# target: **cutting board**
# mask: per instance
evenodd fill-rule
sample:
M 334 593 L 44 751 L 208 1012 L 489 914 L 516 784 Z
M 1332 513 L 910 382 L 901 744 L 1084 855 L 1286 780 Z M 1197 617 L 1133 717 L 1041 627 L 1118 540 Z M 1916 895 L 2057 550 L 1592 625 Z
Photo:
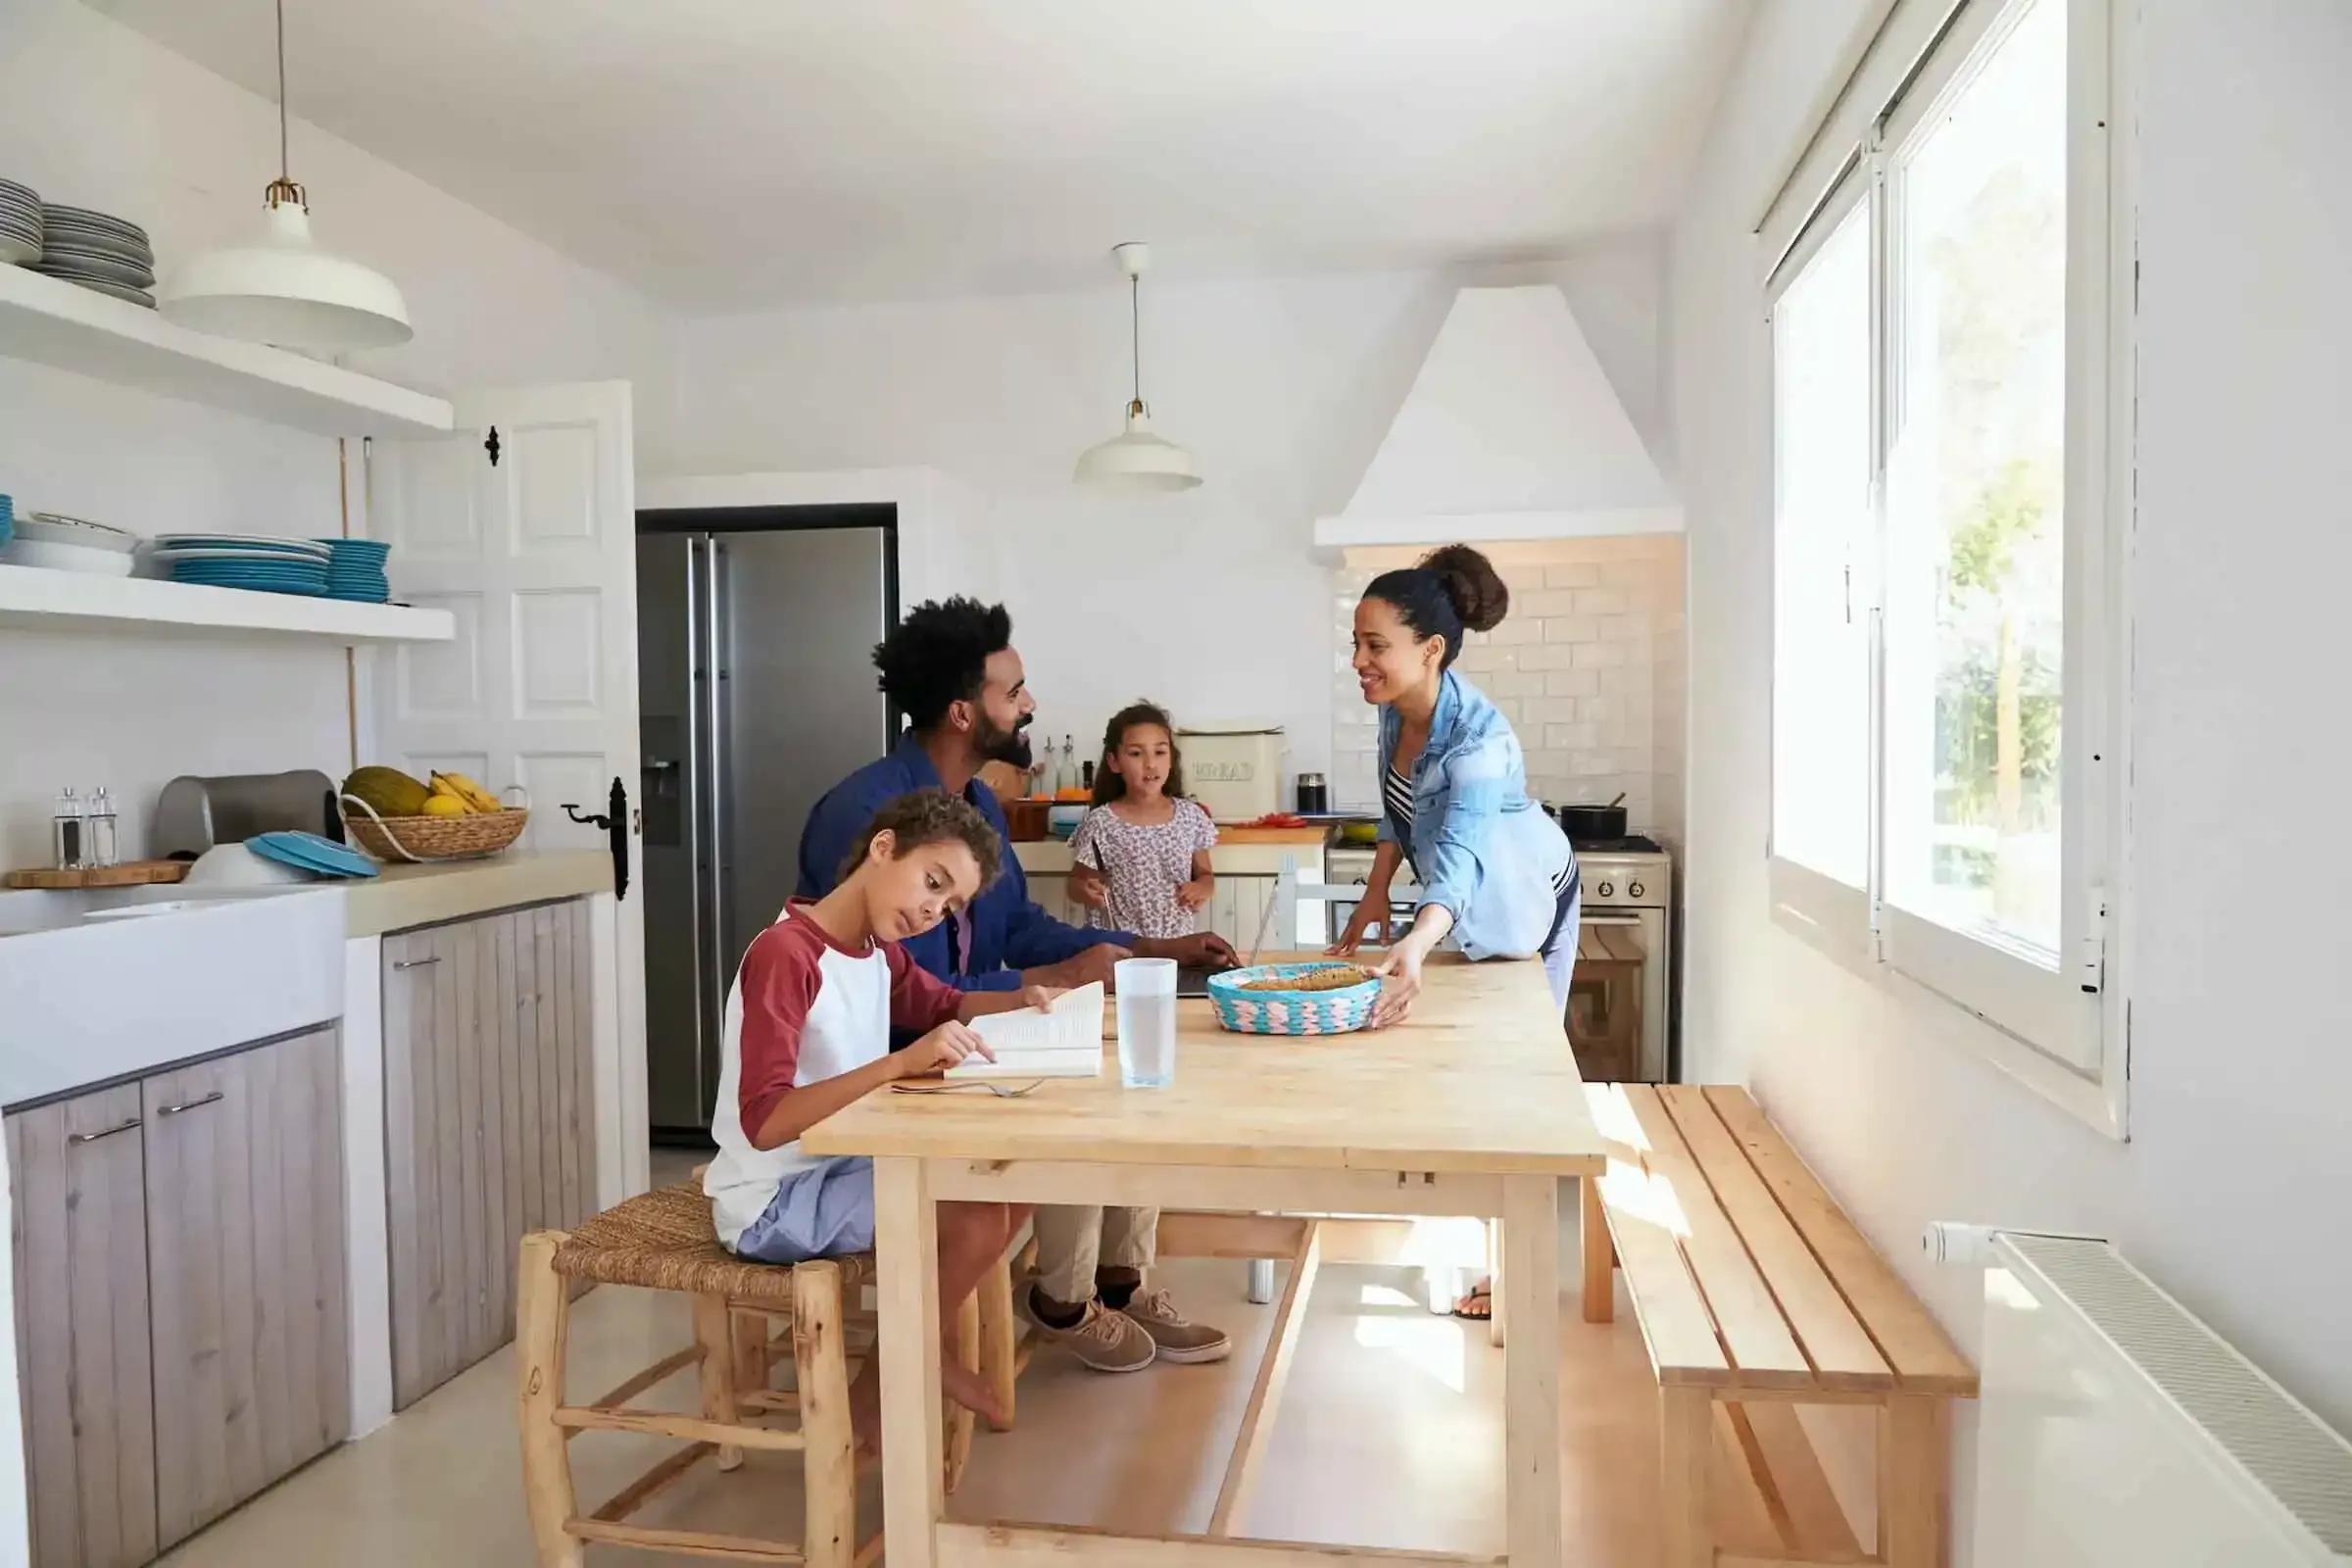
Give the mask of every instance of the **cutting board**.
M 12 871 L 6 874 L 6 885 L 16 889 L 70 889 L 177 883 L 185 878 L 193 862 L 182 860 L 157 859 L 124 862 L 112 866 L 74 869 L 31 868 Z

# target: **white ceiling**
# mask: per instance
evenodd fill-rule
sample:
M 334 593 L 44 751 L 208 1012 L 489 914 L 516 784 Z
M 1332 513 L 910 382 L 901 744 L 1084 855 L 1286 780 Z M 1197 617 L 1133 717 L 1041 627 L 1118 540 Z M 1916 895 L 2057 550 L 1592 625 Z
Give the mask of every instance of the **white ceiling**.
M 1675 208 L 1750 0 L 286 0 L 294 112 L 583 260 L 690 311 L 721 311 L 796 302 L 1027 291 L 1114 279 L 1103 253 L 1119 239 L 1151 239 L 1161 274 L 1225 275 L 1518 258 L 1662 222 Z M 264 96 L 274 96 L 270 0 L 90 0 L 99 9 Z

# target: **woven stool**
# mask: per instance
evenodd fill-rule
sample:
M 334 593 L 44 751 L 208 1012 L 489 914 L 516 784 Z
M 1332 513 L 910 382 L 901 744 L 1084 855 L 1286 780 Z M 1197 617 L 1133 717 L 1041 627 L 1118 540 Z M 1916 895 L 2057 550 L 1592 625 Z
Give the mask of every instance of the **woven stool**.
M 804 1562 L 810 1568 L 850 1568 L 871 1561 L 881 1546 L 879 1534 L 860 1546 L 856 1538 L 856 1465 L 848 1397 L 852 1369 L 848 1336 L 872 1259 L 861 1255 L 780 1267 L 740 1260 L 716 1242 L 708 1200 L 696 1186 L 651 1191 L 593 1217 L 572 1233 L 533 1232 L 520 1243 L 517 1287 L 517 1358 L 524 1490 L 542 1568 L 580 1568 L 584 1542 L 765 1562 Z M 564 1360 L 571 1281 L 678 1292 L 691 1297 L 695 1343 L 648 1367 L 588 1405 L 564 1403 Z M 798 1543 L 633 1526 L 626 1520 L 708 1456 L 731 1471 L 749 1448 L 802 1452 L 805 1483 L 805 1538 Z M 577 1509 L 566 1446 L 579 1431 L 619 1431 L 676 1439 L 687 1444 L 587 1515 Z M 701 1416 L 634 1408 L 627 1401 L 691 1364 L 700 1367 Z M 951 1491 L 969 1444 L 970 1414 L 950 1407 Z M 978 1312 L 967 1301 L 961 1336 L 965 1364 L 980 1369 Z M 772 1363 L 787 1346 L 796 1387 L 785 1393 L 767 1387 Z M 761 1416 L 797 1412 L 797 1431 L 755 1424 Z M 785 1325 L 789 1333 L 770 1339 L 770 1323 Z

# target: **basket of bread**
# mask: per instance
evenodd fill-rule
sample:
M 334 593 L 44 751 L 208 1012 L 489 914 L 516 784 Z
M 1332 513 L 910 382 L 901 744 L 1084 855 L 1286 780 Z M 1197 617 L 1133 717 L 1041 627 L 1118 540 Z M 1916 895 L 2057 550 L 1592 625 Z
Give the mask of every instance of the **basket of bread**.
M 1218 1023 L 1228 1031 L 1265 1035 L 1313 1036 L 1353 1032 L 1365 1027 L 1380 991 L 1380 982 L 1370 971 L 1351 963 L 1304 962 L 1247 966 L 1209 975 L 1206 985 Z
M 505 793 L 517 799 L 514 804 L 493 795 L 464 774 L 434 771 L 424 783 L 392 767 L 361 767 L 343 782 L 340 794 L 343 821 L 348 837 L 377 860 L 389 862 L 427 862 L 473 858 L 497 854 L 511 847 L 528 824 L 528 797 L 516 786 Z

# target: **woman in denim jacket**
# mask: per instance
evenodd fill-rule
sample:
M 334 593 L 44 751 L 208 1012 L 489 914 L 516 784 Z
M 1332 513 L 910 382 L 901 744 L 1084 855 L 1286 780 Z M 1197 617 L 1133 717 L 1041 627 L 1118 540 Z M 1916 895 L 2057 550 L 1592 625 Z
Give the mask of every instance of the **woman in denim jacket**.
M 1389 906 L 1389 884 L 1400 860 L 1412 863 L 1420 890 L 1413 924 L 1376 968 L 1385 981 L 1370 1023 L 1376 1028 L 1402 1018 L 1418 991 L 1423 960 L 1449 933 L 1469 959 L 1543 957 L 1555 1005 L 1564 1010 L 1577 941 L 1582 889 L 1573 853 L 1558 825 L 1527 794 L 1522 749 L 1507 720 L 1486 697 L 1450 669 L 1468 630 L 1492 630 L 1508 611 L 1508 591 L 1483 554 L 1465 544 L 1438 549 L 1412 567 L 1384 572 L 1367 587 L 1354 613 L 1352 664 L 1366 701 L 1381 708 L 1379 760 L 1384 808 L 1378 853 L 1363 899 L 1333 953 L 1351 954 Z
M 1492 630 L 1508 611 L 1508 591 L 1483 554 L 1464 544 L 1437 549 L 1415 566 L 1384 573 L 1370 582 L 1353 615 L 1353 664 L 1366 702 L 1381 708 L 1379 760 L 1384 808 L 1375 864 L 1363 897 L 1333 954 L 1354 954 L 1374 919 L 1386 919 L 1391 880 L 1400 860 L 1412 862 L 1420 890 L 1413 925 L 1376 967 L 1384 982 L 1370 1024 L 1378 1028 L 1404 1017 L 1417 991 L 1424 957 L 1450 933 L 1469 959 L 1542 957 L 1555 1007 L 1564 1013 L 1578 938 L 1582 887 L 1574 855 L 1561 829 L 1527 794 L 1522 748 L 1507 721 L 1487 698 L 1450 669 L 1468 630 Z M 1455 1316 L 1482 1321 L 1493 1316 L 1492 1281 L 1481 1281 L 1454 1305 Z

